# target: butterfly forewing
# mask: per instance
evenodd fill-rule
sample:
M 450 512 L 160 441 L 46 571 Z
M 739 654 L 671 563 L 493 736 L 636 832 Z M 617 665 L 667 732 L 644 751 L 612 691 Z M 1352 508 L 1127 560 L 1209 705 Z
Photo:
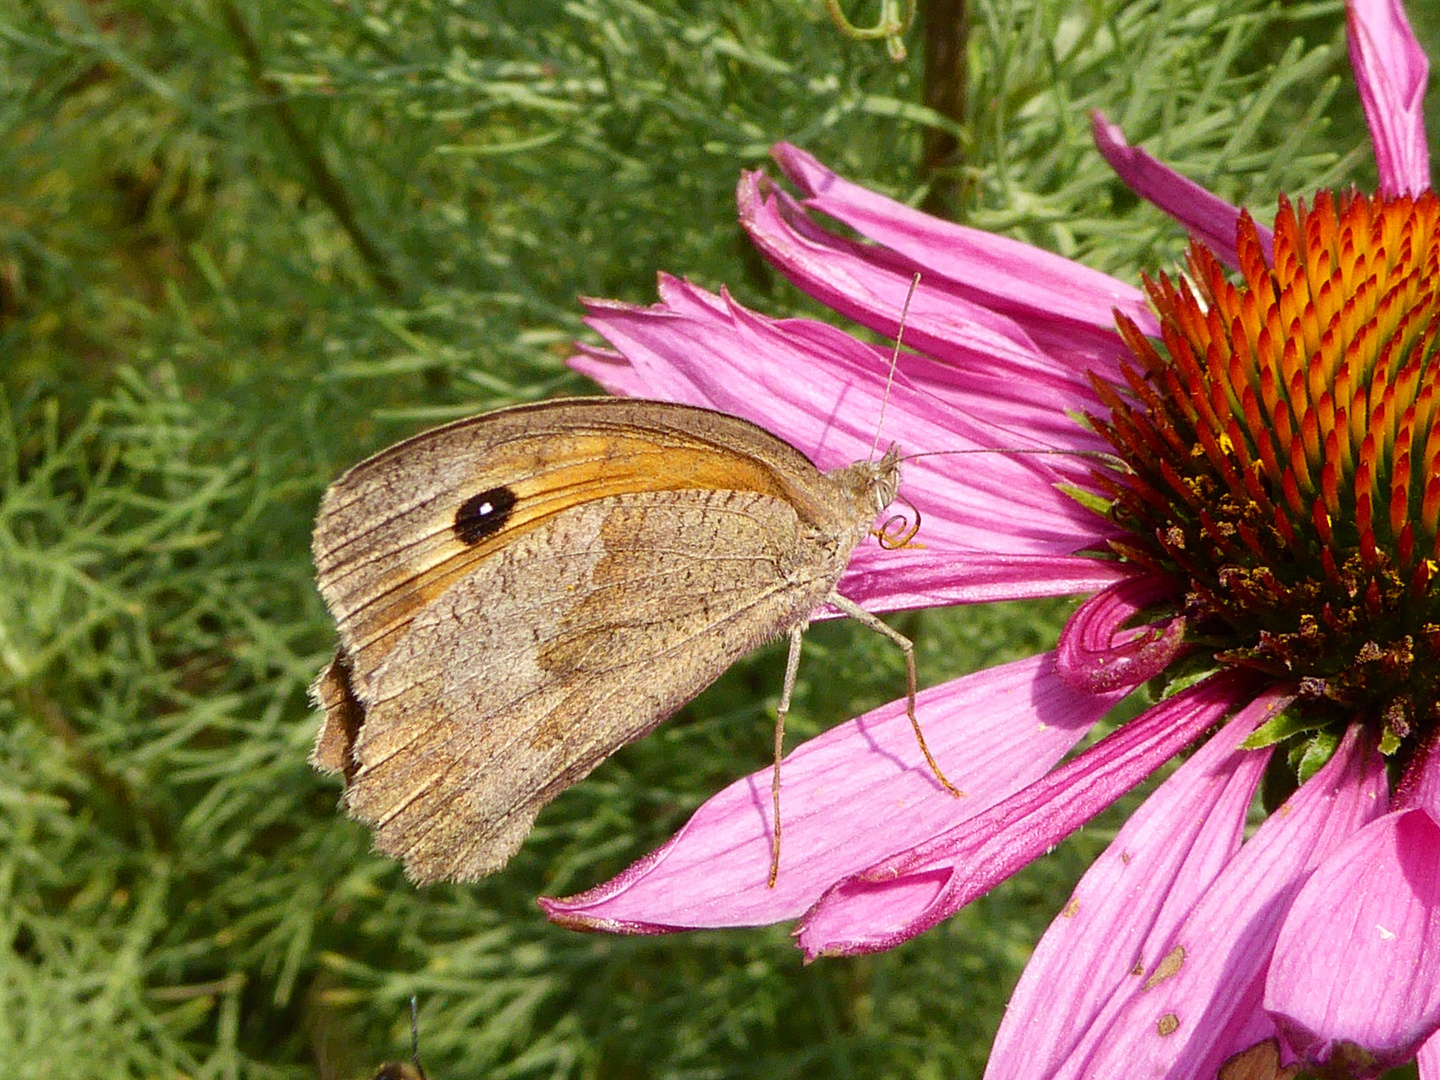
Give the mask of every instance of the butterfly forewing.
M 313 543 L 321 592 L 334 615 L 359 689 L 419 612 L 492 553 L 572 507 L 612 495 L 649 489 L 746 490 L 774 495 L 792 503 L 803 519 L 823 524 L 834 511 L 831 490 L 808 460 L 790 445 L 739 418 L 678 405 L 596 397 L 502 410 L 430 431 L 380 453 L 350 471 L 327 491 L 317 521 Z M 494 527 L 477 534 L 476 499 L 508 500 Z

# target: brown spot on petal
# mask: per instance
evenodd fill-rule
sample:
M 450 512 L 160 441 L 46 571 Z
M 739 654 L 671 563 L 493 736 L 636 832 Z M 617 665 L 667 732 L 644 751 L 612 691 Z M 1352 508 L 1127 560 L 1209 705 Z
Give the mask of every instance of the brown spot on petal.
M 1072 918 L 1079 913 L 1079 904 L 1076 898 L 1072 897 L 1060 914 L 1065 918 Z
M 1181 946 L 1177 946 L 1161 960 L 1142 988 L 1147 990 L 1175 975 L 1181 970 L 1185 957 L 1185 949 Z
M 1233 1056 L 1222 1065 L 1217 1074 L 1217 1080 L 1292 1080 L 1299 1073 L 1298 1065 L 1281 1068 L 1279 1050 L 1276 1041 L 1272 1039 L 1253 1046 Z
M 1179 1028 L 1180 1024 L 1178 1017 L 1172 1013 L 1167 1013 L 1159 1019 L 1156 1026 L 1157 1032 L 1161 1037 L 1166 1037 L 1174 1033 Z

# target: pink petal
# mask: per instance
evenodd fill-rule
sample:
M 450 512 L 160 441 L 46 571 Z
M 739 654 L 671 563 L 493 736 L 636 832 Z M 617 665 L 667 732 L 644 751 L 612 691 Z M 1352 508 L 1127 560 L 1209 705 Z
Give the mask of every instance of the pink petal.
M 1367 1076 L 1409 1061 L 1440 1025 L 1440 825 L 1422 808 L 1384 815 L 1354 835 L 1319 866 L 1299 892 L 1280 931 L 1266 981 L 1265 1004 L 1290 1049 L 1308 1065 L 1360 1061 Z
M 721 409 L 750 419 L 784 436 L 826 470 L 868 457 L 874 442 L 889 361 L 878 351 L 848 337 L 834 340 L 835 352 L 817 347 L 818 336 L 801 340 L 781 326 L 729 302 L 723 317 L 689 300 L 693 314 L 613 303 L 591 305 L 589 322 L 624 354 L 658 396 Z M 897 379 L 886 410 L 886 428 L 903 436 L 906 450 L 985 451 L 958 456 L 932 456 L 906 463 L 901 494 L 920 508 L 926 521 L 922 544 L 959 551 L 1046 555 L 1067 554 L 1102 541 L 1113 528 L 1057 489 L 1058 484 L 1078 481 L 1091 467 L 1081 459 L 1052 455 L 990 452 L 997 446 L 1025 450 L 1026 433 L 1016 430 L 997 431 L 993 425 L 942 406 L 935 398 Z
M 1117 561 L 1081 556 L 1020 556 L 962 552 L 932 543 L 930 526 L 923 524 L 918 546 L 896 551 L 869 544 L 856 551 L 845 583 L 854 598 L 864 597 L 868 607 L 878 612 L 965 603 L 1093 593 L 1132 573 Z M 660 396 L 641 370 L 630 365 L 623 355 L 610 349 L 581 346 L 569 364 L 612 392 L 633 396 Z M 728 310 L 721 298 L 662 277 L 668 307 L 633 310 L 641 317 L 663 318 L 680 310 L 704 321 L 721 315 L 728 325 Z M 857 342 L 834 327 L 802 320 L 788 320 L 775 324 L 786 333 L 811 339 L 831 352 L 846 345 L 853 348 Z M 714 405 L 688 383 L 681 383 L 681 400 Z M 677 390 L 669 369 L 661 367 L 660 390 Z M 911 376 L 933 362 L 919 356 L 908 366 Z M 1073 432 L 1080 430 L 1068 416 L 1057 420 L 1056 436 L 1062 424 Z M 1103 530 L 1107 526 L 1096 517 L 1091 524 Z M 826 610 L 819 617 L 832 617 L 838 613 Z M 951 400 L 964 400 L 958 393 Z
M 571 368 L 590 378 L 610 394 L 631 397 L 650 397 L 653 393 L 641 374 L 626 361 L 622 355 L 614 351 L 578 344 L 577 353 L 566 362 Z
M 1139 290 L 1110 276 L 1022 242 L 940 220 L 847 181 L 798 148 L 784 143 L 772 147 L 772 154 L 790 180 L 806 195 L 806 206 L 847 224 L 863 235 L 913 262 L 923 275 L 940 275 L 965 295 L 1030 327 L 1028 320 L 1068 323 L 1074 328 L 1087 327 L 1109 332 L 1114 323 L 1113 309 L 1119 308 L 1148 334 L 1159 333 L 1155 319 Z
M 1092 394 L 1051 396 L 1045 401 L 1026 384 L 1040 376 L 1038 371 L 1023 371 L 1010 362 L 1020 355 L 1012 350 L 1008 361 L 990 364 L 990 370 L 964 370 L 908 350 L 901 351 L 896 362 L 895 381 L 933 399 L 925 405 L 955 427 L 981 441 L 987 451 L 993 447 L 1011 450 L 1030 448 L 1049 451 L 1091 453 L 1109 451 L 1108 443 L 1076 423 L 1071 413 L 1090 407 Z M 865 368 L 884 378 L 889 376 L 893 350 L 863 343 L 838 327 L 808 319 L 770 319 L 741 306 L 722 293 L 718 296 L 680 279 L 660 275 L 661 310 L 692 317 L 703 325 L 713 326 L 721 319 L 738 341 L 749 331 L 755 340 L 741 340 L 752 348 L 777 341 L 786 358 L 809 373 L 811 365 Z M 754 366 L 756 357 L 736 357 L 734 362 Z
M 1049 1076 L 1064 1063 L 1115 991 L 1161 955 L 1156 949 L 1168 939 L 1200 895 L 1240 847 L 1247 810 L 1271 753 L 1242 750 L 1239 746 L 1264 719 L 1290 699 L 1271 692 L 1253 701 L 1171 776 L 1126 823 L 1113 842 L 1085 874 L 1065 908 L 1040 941 L 1009 1002 L 987 1066 L 985 1080 L 1029 1080 Z
M 1434 735 L 1413 757 L 1399 786 L 1395 801 L 1396 809 L 1422 808 L 1427 810 L 1433 818 L 1440 820 L 1440 735 Z
M 996 449 L 1023 451 L 1032 448 L 1045 452 L 1093 456 L 1111 454 L 1110 444 L 1075 421 L 1074 412 L 1096 411 L 1089 398 L 1088 381 L 1085 396 L 1045 391 L 1036 373 L 1022 374 L 1004 364 L 959 369 L 905 349 L 900 352 L 896 365 L 896 378 L 932 398 L 948 412 L 959 412 L 974 423 L 985 425 Z M 854 339 L 836 326 L 804 319 L 784 319 L 772 324 L 801 347 L 812 346 L 819 355 L 843 354 L 846 348 L 854 348 Z M 892 351 L 866 346 L 888 370 Z M 907 324 L 905 339 L 908 344 L 912 339 Z
M 842 593 L 866 597 L 866 609 L 883 612 L 957 604 L 1089 594 L 1134 574 L 1133 567 L 1117 561 L 1079 556 L 1010 556 L 962 553 L 936 546 L 888 551 L 876 545 L 865 545 L 855 550 L 842 583 Z M 921 542 L 925 542 L 925 530 L 922 522 Z
M 1038 395 L 1052 410 L 1095 410 L 1098 405 L 1084 371 L 1088 367 L 1114 382 L 1121 378 L 1116 359 L 1125 348 L 1113 328 L 1096 335 L 1085 365 L 1041 349 L 1015 320 L 965 298 L 965 289 L 936 274 L 922 271 L 905 319 L 904 342 L 966 372 L 991 372 L 1000 377 L 994 388 L 1005 399 Z M 801 289 L 854 320 L 893 339 L 917 266 L 887 250 L 836 236 L 822 230 L 790 196 L 774 188 L 764 173 L 743 173 L 737 195 L 741 222 L 765 257 Z M 978 265 L 973 273 L 983 274 L 986 268 Z
M 1222 1045 L 1226 1048 L 1215 1057 L 1223 1062 L 1218 1076 L 1229 1079 L 1225 1070 L 1236 1058 L 1255 1053 L 1259 1048 L 1278 1068 L 1284 1056 L 1275 1025 L 1263 1008 L 1263 979 L 1257 977 L 1234 1004 L 1229 1022 L 1224 1025 Z
M 895 552 L 867 544 L 856 550 L 840 590 L 878 612 L 943 604 L 1094 592 L 1131 573 L 1118 562 L 1069 554 L 1081 546 L 1099 547 L 1115 529 L 1056 489 L 1059 483 L 1083 483 L 1089 459 L 1067 457 L 1062 438 L 1073 438 L 1089 453 L 1092 438 L 1068 416 L 1012 402 L 996 406 L 958 374 L 922 356 L 903 354 L 888 420 L 909 439 L 924 435 L 955 448 L 966 448 L 960 429 L 970 428 L 969 453 L 906 461 L 903 494 L 920 508 L 923 526 L 915 547 Z M 613 389 L 733 411 L 778 431 L 826 466 L 868 455 L 874 434 L 847 419 L 854 414 L 878 414 L 888 355 L 832 327 L 803 320 L 771 321 L 686 283 L 661 276 L 662 305 L 646 308 L 613 302 L 592 302 L 592 323 L 626 352 L 585 347 L 572 365 Z M 807 366 L 803 378 L 781 378 L 765 367 L 770 362 Z M 863 399 L 844 411 L 814 404 L 829 394 L 832 401 Z M 1007 419 L 1007 429 L 971 415 L 972 408 Z M 975 441 L 980 437 L 1018 452 L 999 454 Z
M 1151 953 L 1145 979 L 1126 984 L 1113 1020 L 1107 1026 L 1093 1025 L 1056 1080 L 1096 1076 L 1163 1076 L 1171 1080 L 1214 1076 L 1221 1063 L 1256 1040 L 1258 995 L 1281 923 L 1311 870 L 1366 823 L 1385 811 L 1387 783 L 1383 758 L 1367 747 L 1359 728 L 1352 728 L 1328 763 L 1261 826 L 1193 907 L 1188 918 L 1161 948 Z
M 779 878 L 773 890 L 766 885 L 771 856 L 770 771 L 765 769 L 729 786 L 704 804 L 674 838 L 614 880 L 578 897 L 540 902 L 553 920 L 586 928 L 648 932 L 680 928 L 755 925 L 796 918 L 833 881 L 972 816 L 1043 774 L 1079 740 L 1117 698 L 1074 695 L 1054 678 L 1050 656 L 1039 656 L 991 669 L 920 693 L 916 708 L 928 743 L 948 778 L 966 793 L 960 800 L 940 788 L 919 751 L 902 703 L 893 703 L 837 727 L 797 748 L 782 764 L 782 842 Z
M 932 398 L 946 416 L 961 415 L 977 437 L 989 438 L 986 454 L 993 448 L 1019 452 L 1031 449 L 1053 454 L 1108 455 L 1111 447 L 1102 438 L 1075 421 L 1074 414 L 1097 408 L 1086 378 L 1076 377 L 1087 384 L 1083 392 L 1045 392 L 1040 371 L 1017 367 L 999 353 L 990 354 L 986 364 L 972 364 L 963 369 L 904 348 L 895 359 L 897 380 Z M 839 328 L 813 320 L 792 318 L 769 322 L 776 332 L 784 334 L 795 348 L 811 351 L 815 358 L 850 356 L 857 347 L 856 339 Z M 889 372 L 893 350 L 863 344 L 859 347 L 877 369 Z M 669 301 L 683 288 L 688 298 L 704 290 L 670 280 L 663 292 Z M 914 296 L 933 300 L 935 290 L 923 285 Z M 1104 366 L 1113 366 L 1116 349 L 1111 347 Z M 914 323 L 907 319 L 905 342 L 913 342 L 909 327 Z M 1078 469 L 1071 475 L 1081 479 L 1083 471 Z
M 833 885 L 804 917 L 796 935 L 808 957 L 886 950 L 937 924 L 1054 845 L 1190 743 L 1248 693 L 1249 679 L 1221 672 L 1154 707 L 1021 792 L 932 838 Z
M 1232 267 L 1239 265 L 1236 237 L 1236 227 L 1240 213 L 1238 209 L 1191 180 L 1172 170 L 1144 151 L 1128 144 L 1121 129 L 1107 119 L 1103 113 L 1092 112 L 1092 134 L 1097 147 L 1102 155 L 1128 187 L 1178 221 L 1194 237 L 1211 249 L 1223 262 Z M 1273 230 L 1256 224 L 1267 262 L 1273 263 Z
M 1440 1033 L 1431 1036 L 1422 1046 L 1417 1055 L 1419 1080 L 1440 1080 Z
M 1428 76 L 1428 60 L 1412 33 L 1401 0 L 1349 0 L 1346 9 L 1350 60 L 1373 141 L 1382 193 L 1418 195 L 1431 187 L 1428 147 L 1424 130 L 1423 102 Z
M 1131 619 L 1148 605 L 1176 593 L 1174 584 L 1159 574 L 1136 574 L 1087 599 L 1067 622 L 1056 647 L 1057 673 L 1078 692 L 1097 693 L 1132 688 L 1162 672 L 1186 647 L 1184 641 L 1185 619 L 1174 618 L 1142 628 L 1127 627 Z

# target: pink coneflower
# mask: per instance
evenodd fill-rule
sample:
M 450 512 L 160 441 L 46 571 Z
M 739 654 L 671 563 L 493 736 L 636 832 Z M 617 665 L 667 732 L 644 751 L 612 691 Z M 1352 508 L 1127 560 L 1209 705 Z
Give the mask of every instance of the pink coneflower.
M 1364 1077 L 1419 1056 L 1422 1078 L 1440 1072 L 1440 797 L 1440 409 L 1440 223 L 1419 111 L 1428 68 L 1396 0 L 1350 0 L 1349 46 L 1381 173 L 1381 191 L 1281 200 L 1273 233 L 1135 149 L 1097 116 L 1096 141 L 1121 176 L 1196 235 L 1183 277 L 1146 280 L 1144 292 L 1030 246 L 935 220 L 849 183 L 789 145 L 774 154 L 802 201 L 753 173 L 740 181 L 740 218 L 764 253 L 801 288 L 870 328 L 892 335 L 912 273 L 921 272 L 886 425 L 908 452 L 1002 448 L 1012 453 L 926 457 L 907 463 L 901 493 L 924 513 L 923 549 L 859 549 L 839 591 L 874 610 L 1088 592 L 1053 652 L 926 690 L 918 703 L 931 749 L 965 798 L 947 795 L 924 763 L 898 701 L 800 746 L 783 764 L 784 837 L 778 886 L 769 889 L 769 772 L 741 780 L 709 801 L 671 841 L 613 881 L 577 898 L 543 901 L 553 919 L 590 928 L 644 932 L 800 920 L 796 935 L 807 957 L 883 950 L 931 927 L 1042 853 L 1179 753 L 1193 751 L 1130 819 L 1042 939 L 1012 998 L 987 1077 L 1282 1076 L 1293 1063 Z M 821 323 L 767 318 L 668 278 L 657 308 L 593 304 L 590 322 L 617 350 L 593 350 L 575 364 L 614 391 L 709 405 L 762 422 L 830 468 L 867 455 L 888 360 L 882 351 Z M 1120 696 L 1158 675 L 1172 688 L 1157 704 L 1072 759 L 1059 763 Z M 1267 771 L 1276 806 L 1247 840 L 1245 816 Z M 810 212 L 843 221 L 871 244 L 824 232 Z

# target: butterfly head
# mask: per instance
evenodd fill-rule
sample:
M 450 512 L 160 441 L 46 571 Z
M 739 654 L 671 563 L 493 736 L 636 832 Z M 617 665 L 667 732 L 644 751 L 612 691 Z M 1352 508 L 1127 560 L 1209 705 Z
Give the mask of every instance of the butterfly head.
M 900 481 L 900 450 L 892 444 L 878 462 L 867 462 L 868 480 L 867 487 L 874 513 L 878 515 L 884 511 L 896 497 Z
M 864 523 L 866 532 L 875 518 L 895 499 L 900 481 L 900 454 L 898 448 L 891 446 L 879 460 L 858 461 L 831 474 L 846 490 L 854 507 L 857 521 Z

